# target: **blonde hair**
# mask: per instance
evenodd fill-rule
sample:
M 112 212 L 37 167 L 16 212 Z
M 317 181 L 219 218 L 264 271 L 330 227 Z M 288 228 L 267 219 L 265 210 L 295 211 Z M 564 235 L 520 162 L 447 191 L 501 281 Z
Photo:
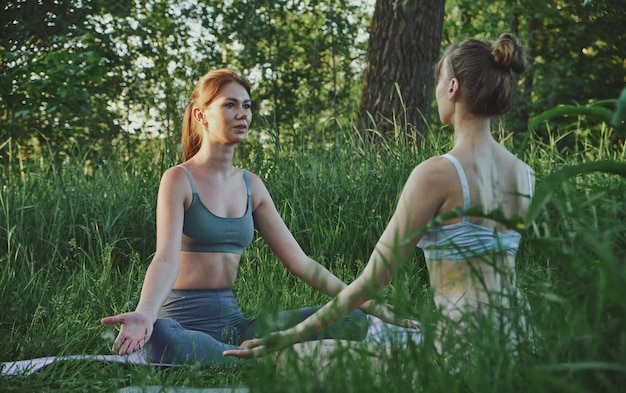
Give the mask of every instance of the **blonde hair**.
M 249 95 L 251 90 L 249 82 L 244 78 L 233 71 L 226 69 L 217 69 L 209 72 L 202 77 L 196 84 L 191 97 L 191 101 L 186 108 L 183 118 L 182 133 L 182 149 L 184 162 L 192 157 L 199 151 L 202 141 L 202 130 L 193 117 L 193 107 L 204 109 L 210 105 L 226 84 L 234 82 L 239 84 L 244 87 Z
M 440 78 L 445 77 L 457 79 L 461 87 L 461 91 L 465 98 L 470 112 L 477 115 L 493 116 L 502 114 L 508 111 L 517 80 L 516 74 L 521 74 L 526 68 L 526 60 L 523 47 L 517 37 L 510 33 L 504 33 L 496 41 L 469 39 L 451 45 L 444 53 L 435 68 L 435 77 Z M 440 75 L 442 67 L 444 61 L 448 63 L 449 76 Z

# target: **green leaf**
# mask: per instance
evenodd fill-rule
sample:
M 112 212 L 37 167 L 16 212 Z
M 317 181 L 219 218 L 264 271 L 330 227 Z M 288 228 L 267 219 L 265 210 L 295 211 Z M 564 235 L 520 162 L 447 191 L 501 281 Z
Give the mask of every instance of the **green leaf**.
M 543 365 L 536 367 L 540 369 L 559 371 L 568 371 L 573 372 L 577 371 L 600 370 L 608 370 L 615 371 L 621 373 L 626 374 L 626 366 L 616 363 L 605 362 L 597 361 L 585 361 L 587 362 L 582 362 L 560 363 Z
M 586 106 L 576 105 L 562 105 L 543 112 L 532 120 L 529 125 L 529 132 L 535 129 L 542 123 L 556 117 L 567 116 L 588 116 L 595 117 L 608 124 L 612 123 L 613 112 L 609 109 L 601 106 L 585 105 Z
M 525 221 L 527 228 L 536 219 L 541 211 L 551 199 L 554 192 L 562 183 L 571 178 L 581 175 L 593 172 L 601 172 L 611 174 L 615 174 L 620 176 L 626 178 L 626 163 L 620 163 L 610 160 L 599 161 L 570 166 L 565 167 L 551 174 L 543 180 L 537 188 L 526 216 Z
M 626 122 L 626 87 L 625 87 L 616 103 L 616 110 L 613 115 L 611 122 L 611 124 L 615 127 L 623 126 Z

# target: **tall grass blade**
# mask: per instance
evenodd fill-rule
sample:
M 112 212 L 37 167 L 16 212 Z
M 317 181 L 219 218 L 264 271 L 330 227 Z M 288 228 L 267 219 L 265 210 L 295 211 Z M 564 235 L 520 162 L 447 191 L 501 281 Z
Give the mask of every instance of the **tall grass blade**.
M 614 127 L 624 126 L 626 122 L 626 86 L 622 91 L 622 92 L 616 103 L 616 110 L 612 118 L 611 123 Z
M 537 218 L 541 211 L 551 199 L 554 192 L 564 181 L 573 177 L 593 172 L 601 172 L 609 174 L 615 174 L 626 178 L 626 164 L 617 162 L 610 160 L 604 160 L 565 167 L 551 174 L 543 180 L 537 188 L 526 216 L 525 222 L 527 227 L 533 223 Z
M 588 116 L 600 119 L 598 120 L 611 124 L 614 112 L 609 109 L 602 106 L 592 105 L 587 105 L 583 106 L 579 105 L 562 105 L 543 112 L 534 118 L 529 124 L 529 130 L 534 130 L 542 123 L 556 117 L 567 116 Z

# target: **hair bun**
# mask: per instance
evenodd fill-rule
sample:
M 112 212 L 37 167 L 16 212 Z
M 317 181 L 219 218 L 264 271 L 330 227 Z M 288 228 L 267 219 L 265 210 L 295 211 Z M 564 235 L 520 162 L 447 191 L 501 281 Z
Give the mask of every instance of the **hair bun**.
M 517 38 L 512 34 L 508 33 L 504 33 L 495 41 L 493 43 L 491 51 L 491 55 L 492 59 L 497 66 L 507 69 L 509 69 L 516 73 L 521 73 L 526 69 L 526 64 L 523 47 Z

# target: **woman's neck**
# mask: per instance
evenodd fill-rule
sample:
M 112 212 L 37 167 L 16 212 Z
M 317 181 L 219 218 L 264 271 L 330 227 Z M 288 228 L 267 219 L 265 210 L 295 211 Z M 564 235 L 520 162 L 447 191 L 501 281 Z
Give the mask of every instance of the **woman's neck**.
M 454 148 L 461 148 L 464 146 L 475 146 L 488 143 L 494 140 L 491 131 L 490 119 L 487 117 L 479 116 L 467 116 L 455 122 L 454 129 Z
M 192 158 L 193 164 L 204 169 L 210 170 L 213 172 L 221 172 L 227 174 L 233 170 L 234 166 L 233 162 L 234 154 L 234 145 L 203 144 L 199 152 Z

